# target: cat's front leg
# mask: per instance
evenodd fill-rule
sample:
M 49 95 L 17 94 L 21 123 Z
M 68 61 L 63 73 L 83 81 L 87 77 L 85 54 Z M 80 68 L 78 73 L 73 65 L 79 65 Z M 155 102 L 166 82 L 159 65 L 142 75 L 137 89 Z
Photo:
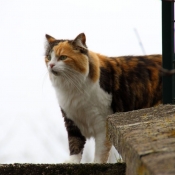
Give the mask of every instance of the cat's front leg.
M 109 155 L 110 150 L 112 146 L 112 145 L 108 139 L 106 138 L 106 134 L 105 132 L 103 133 L 98 134 L 95 138 L 95 152 L 94 163 L 107 163 L 107 162 Z
M 63 118 L 64 116 L 65 126 L 68 134 L 68 138 L 69 146 L 70 156 L 68 160 L 65 161 L 65 163 L 80 163 L 82 156 L 83 151 L 86 140 L 86 138 L 82 135 L 80 130 L 79 129 L 72 120 L 68 119 L 66 116 L 65 112 L 62 109 Z

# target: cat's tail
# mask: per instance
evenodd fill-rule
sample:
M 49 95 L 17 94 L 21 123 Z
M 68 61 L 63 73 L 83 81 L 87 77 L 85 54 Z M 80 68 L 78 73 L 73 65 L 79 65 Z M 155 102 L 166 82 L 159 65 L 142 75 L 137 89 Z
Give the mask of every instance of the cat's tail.
M 165 69 L 162 67 L 158 65 L 157 66 L 159 69 L 162 76 L 170 76 L 174 74 L 175 74 L 175 69 L 170 70 L 166 69 Z

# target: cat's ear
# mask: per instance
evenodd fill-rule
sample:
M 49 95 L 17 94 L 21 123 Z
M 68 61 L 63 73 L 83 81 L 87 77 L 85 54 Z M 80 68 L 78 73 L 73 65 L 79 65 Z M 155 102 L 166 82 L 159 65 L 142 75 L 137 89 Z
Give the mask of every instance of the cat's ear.
M 53 43 L 53 42 L 57 40 L 53 37 L 47 34 L 45 36 L 49 44 Z
M 87 50 L 86 41 L 86 37 L 84 33 L 79 34 L 75 39 L 74 39 L 72 43 L 74 46 L 79 48 L 80 49 Z

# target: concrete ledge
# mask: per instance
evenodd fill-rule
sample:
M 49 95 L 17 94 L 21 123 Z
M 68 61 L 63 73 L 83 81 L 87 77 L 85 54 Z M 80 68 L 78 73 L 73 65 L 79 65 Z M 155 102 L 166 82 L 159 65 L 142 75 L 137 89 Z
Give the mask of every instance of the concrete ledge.
M 114 175 L 112 174 L 119 175 L 125 175 L 125 173 L 126 165 L 123 163 L 118 163 L 116 164 L 1 164 L 0 167 L 0 175 Z
M 126 174 L 129 175 L 143 174 L 146 175 L 164 175 L 175 174 L 175 105 L 161 105 L 154 108 L 150 108 L 128 112 L 122 113 L 117 113 L 108 117 L 107 124 L 108 137 L 112 141 L 114 145 L 121 155 L 127 166 Z

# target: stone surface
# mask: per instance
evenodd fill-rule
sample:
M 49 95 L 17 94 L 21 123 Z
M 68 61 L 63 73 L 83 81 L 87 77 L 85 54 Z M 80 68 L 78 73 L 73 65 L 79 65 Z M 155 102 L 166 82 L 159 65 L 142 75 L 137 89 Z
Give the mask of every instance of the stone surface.
M 141 174 L 148 175 L 164 175 L 175 174 L 175 105 L 161 105 L 156 107 L 122 113 L 119 113 L 109 116 L 107 122 L 107 131 L 109 139 L 113 142 L 114 145 L 121 155 L 127 166 L 126 174 L 131 175 Z
M 1 164 L 0 167 L 0 175 L 114 175 L 112 174 L 119 175 L 125 175 L 126 165 L 123 163 L 118 163 L 114 164 Z

